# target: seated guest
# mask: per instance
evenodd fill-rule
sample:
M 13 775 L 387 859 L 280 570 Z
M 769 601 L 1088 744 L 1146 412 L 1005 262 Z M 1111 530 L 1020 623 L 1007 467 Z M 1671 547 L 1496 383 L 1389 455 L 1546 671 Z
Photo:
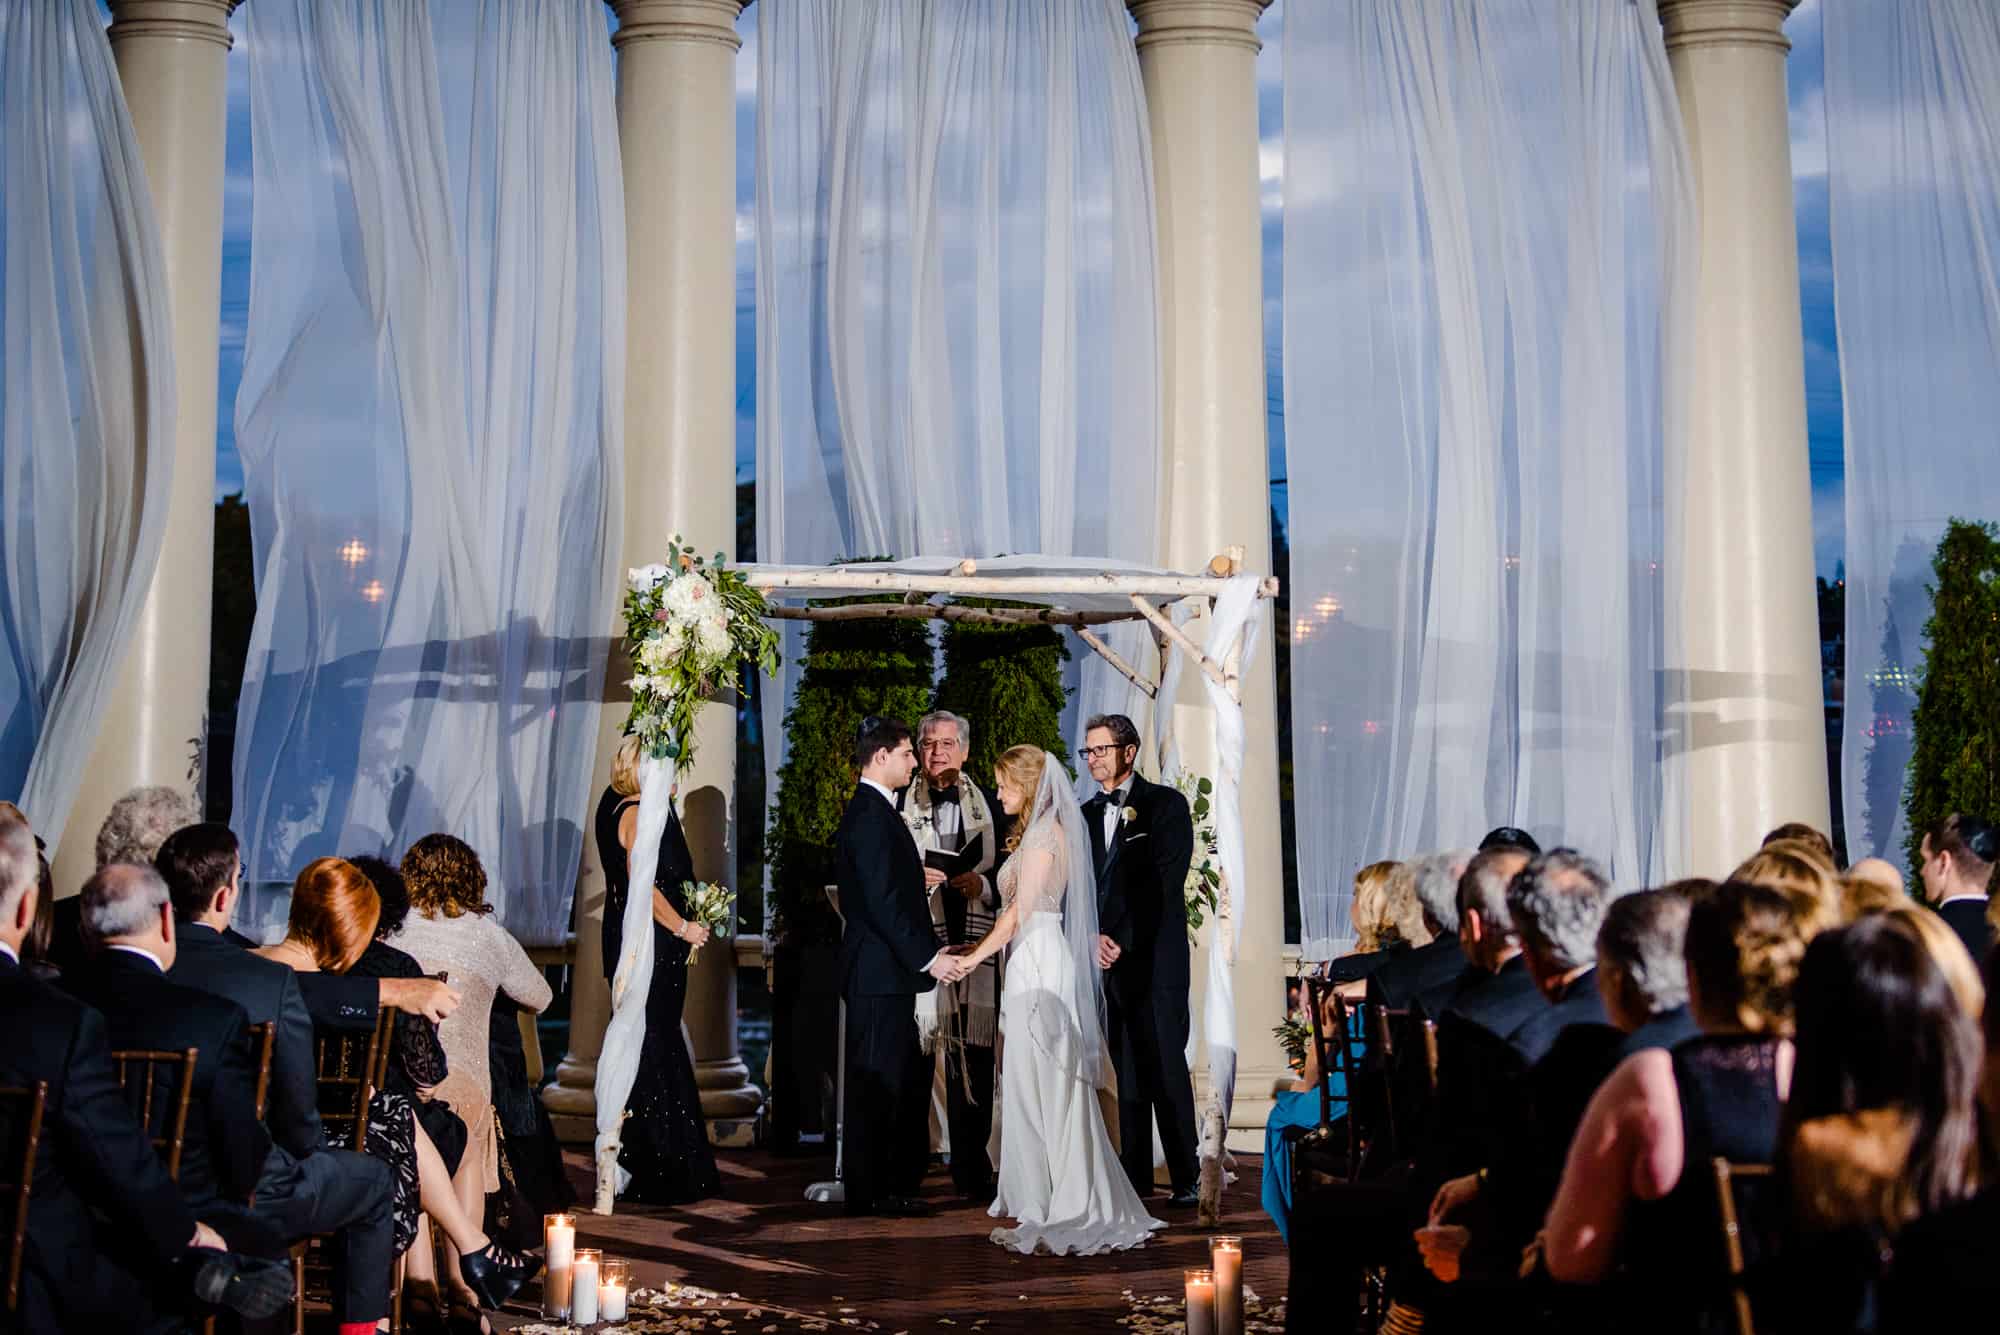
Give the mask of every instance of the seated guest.
M 213 1223 L 217 1215 L 243 1213 L 255 1191 L 271 1142 L 256 1109 L 256 1059 L 251 1053 L 244 1008 L 228 1000 L 169 980 L 168 973 L 176 957 L 175 919 L 166 884 L 151 866 L 113 864 L 99 869 L 82 888 L 81 926 L 90 955 L 64 978 L 64 989 L 103 1015 L 113 1049 L 197 1050 L 177 1185 L 198 1216 Z
M 1514 849 L 1526 853 L 1530 858 L 1538 856 L 1544 851 L 1531 834 L 1517 827 L 1503 826 L 1488 832 L 1481 840 L 1476 851 L 1486 851 L 1492 849 Z
M 539 1261 L 516 1253 L 490 1238 L 482 1228 L 483 1210 L 468 1209 L 406 1096 L 384 1089 L 375 1092 L 369 1110 L 366 1145 L 355 1147 L 391 1166 L 394 1184 L 395 1253 L 405 1252 L 416 1237 L 419 1208 L 443 1229 L 459 1257 L 454 1288 L 470 1308 L 498 1309 L 539 1267 Z M 379 899 L 367 878 L 342 859 L 322 858 L 308 864 L 294 883 L 287 935 L 283 941 L 258 953 L 302 973 L 318 971 L 346 972 L 369 946 L 380 913 Z
M 1368 974 L 1366 1000 L 1391 1010 L 1407 1010 L 1418 1005 L 1434 1017 L 1456 986 L 1467 964 L 1458 939 L 1460 924 L 1455 904 L 1458 883 L 1470 860 L 1464 853 L 1441 853 L 1424 856 L 1409 864 L 1426 929 L 1433 935 L 1429 943 L 1396 955 Z
M 1355 874 L 1350 912 L 1356 938 L 1353 952 L 1328 962 L 1322 976 L 1337 983 L 1354 983 L 1363 980 L 1397 952 L 1428 945 L 1433 935 L 1426 922 L 1422 905 L 1416 894 L 1416 878 L 1406 863 L 1384 861 L 1371 864 Z
M 169 980 L 237 1003 L 251 1022 L 273 1024 L 273 1044 L 265 1123 L 275 1147 L 265 1160 L 251 1213 L 289 1244 L 317 1235 L 329 1235 L 335 1274 L 335 1315 L 343 1330 L 369 1330 L 390 1311 L 390 1283 L 395 1254 L 391 1174 L 388 1165 L 359 1153 L 326 1149 L 318 1108 L 313 1024 L 290 969 L 229 943 L 225 935 L 239 897 L 241 868 L 235 836 L 221 824 L 195 824 L 172 834 L 155 859 L 175 906 L 177 949 Z
M 1781 1330 L 1836 1332 L 1874 1329 L 1883 1258 L 1895 1251 L 1904 1225 L 1967 1199 L 1976 1185 L 1978 1138 L 1975 1101 L 1982 1041 L 1977 1023 L 1914 924 L 1897 914 L 1879 914 L 1814 939 L 1800 968 L 1796 990 L 1796 1061 L 1780 1132 L 1779 1159 L 1789 1200 L 1792 1229 L 1773 1277 L 1771 1302 L 1758 1304 L 1759 1324 Z
M 95 1010 L 28 974 L 19 964 L 20 951 L 34 921 L 39 890 L 33 834 L 18 812 L 0 813 L 0 1021 L 9 1037 L 0 1047 L 0 1085 L 47 1084 L 26 1223 L 19 1307 L 8 1319 L 33 1332 L 94 1332 L 152 1327 L 156 1319 L 199 1314 L 198 1303 L 220 1304 L 255 1319 L 280 1312 L 291 1296 L 289 1266 L 223 1252 L 218 1230 L 197 1220 L 125 1100 L 112 1064 L 104 1020 Z M 10 1143 L 23 1128 L 8 1127 Z
M 1843 904 L 1838 882 L 1838 874 L 1831 861 L 1810 844 L 1794 840 L 1780 840 L 1765 846 L 1737 867 L 1728 878 L 1733 881 L 1762 885 L 1791 895 L 1812 908 L 1815 932 L 1837 926 L 1843 919 Z
M 1427 1227 L 1417 1235 L 1428 1266 L 1440 1279 L 1455 1279 L 1463 1258 L 1473 1260 L 1484 1277 L 1511 1288 L 1518 1275 L 1520 1251 L 1532 1239 L 1556 1187 L 1570 1140 L 1592 1094 L 1615 1064 L 1622 1033 L 1610 1026 L 1597 978 L 1600 932 L 1616 891 L 1601 867 L 1573 850 L 1556 849 L 1533 859 L 1507 886 L 1507 907 L 1521 942 L 1528 972 L 1545 1004 L 1504 1033 L 1480 1028 L 1474 1043 L 1453 1049 L 1453 1061 L 1478 1060 L 1488 1073 L 1489 1156 L 1475 1173 L 1445 1182 L 1431 1202 Z M 1469 1244 L 1479 1255 L 1464 1257 Z
M 1723 1301 L 1712 1179 L 1700 1168 L 1716 1155 L 1738 1162 L 1770 1163 L 1777 1147 L 1779 1113 L 1791 1073 L 1790 1029 L 1793 982 L 1818 914 L 1811 902 L 1766 886 L 1731 881 L 1691 905 L 1686 936 L 1689 1004 L 1702 1033 L 1667 1050 L 1649 1049 L 1628 1057 L 1594 1095 L 1571 1144 L 1560 1185 L 1543 1229 L 1543 1262 L 1550 1277 L 1568 1285 L 1607 1285 L 1605 1299 L 1646 1329 L 1685 1331 L 1709 1328 Z
M 1913 903 L 1907 902 L 1884 911 L 1885 915 L 1904 923 L 1915 931 L 1933 960 L 1942 971 L 1965 1012 L 1977 1023 L 1982 1017 L 1985 1003 L 1985 990 L 1979 966 L 1968 953 L 1956 932 L 1936 914 Z
M 553 1000 L 550 985 L 519 944 L 494 918 L 486 900 L 487 876 L 475 851 L 449 834 L 431 834 L 417 841 L 403 857 L 402 870 L 414 911 L 392 942 L 433 972 L 448 972 L 469 1002 L 439 1029 L 450 1060 L 451 1074 L 437 1092 L 467 1124 L 470 1174 L 463 1178 L 468 1206 L 500 1188 L 497 1142 L 493 1130 L 489 1059 L 489 1027 L 494 996 L 502 991 L 538 1014 Z
M 1891 864 L 1881 858 L 1869 857 L 1856 862 L 1840 876 L 1839 887 L 1844 922 L 1852 922 L 1866 913 L 1876 912 L 1912 902 L 1907 893 L 1901 873 Z
M 1689 1007 L 1685 939 L 1692 902 L 1688 894 L 1670 887 L 1616 898 L 1608 909 L 1598 937 L 1598 986 L 1609 1020 L 1625 1036 L 1619 1048 L 1619 1059 L 1647 1049 L 1670 1048 L 1699 1031 Z
M 1812 825 L 1801 822 L 1787 822 L 1772 829 L 1761 842 L 1761 847 L 1768 847 L 1782 842 L 1804 844 L 1829 866 L 1838 867 L 1834 848 L 1829 837 Z
M 1282 1240 L 1289 1242 L 1289 1224 L 1292 1190 L 1293 1158 L 1293 1133 L 1318 1126 L 1321 1114 L 1320 1083 L 1326 1081 L 1333 1117 L 1343 1116 L 1346 1102 L 1345 1079 L 1340 1071 L 1322 1073 L 1315 1047 L 1308 1042 L 1299 1078 L 1275 1095 L 1272 1111 L 1267 1119 L 1260 1197 L 1267 1214 L 1273 1219 Z M 1334 1022 L 1332 998 L 1328 998 L 1319 1020 L 1322 1034 L 1331 1035 Z
M 94 842 L 95 866 L 101 867 L 115 863 L 150 864 L 159 846 L 172 831 L 201 819 L 192 798 L 172 787 L 153 785 L 133 789 L 114 802 L 97 831 Z M 80 962 L 85 952 L 80 926 L 80 900 L 74 895 L 55 904 L 48 961 L 59 971 Z
M 1970 1198 L 1929 1210 L 1903 1228 L 1896 1242 L 1891 1269 L 1884 1283 L 1880 1329 L 1887 1331 L 1949 1330 L 1964 1323 L 1966 1314 L 1992 1310 L 2000 1297 L 2000 1268 L 1992 1265 L 1993 1239 L 2000 1234 L 2000 1188 L 1989 1174 L 1982 1191 Z M 1983 1020 L 1984 1050 L 1978 1103 L 1989 1120 L 2000 1107 L 2000 950 L 1987 955 L 1983 972 Z
M 412 1099 L 418 1115 L 448 1169 L 456 1176 L 468 1138 L 464 1123 L 445 1103 L 433 1096 L 448 1074 L 450 1064 L 434 1024 L 421 1014 L 399 1013 L 394 1028 L 394 1043 L 387 1075 L 387 1088 Z M 374 934 L 361 956 L 347 972 L 354 976 L 382 979 L 421 979 L 426 976 L 421 965 L 405 952 L 387 943 L 401 928 L 411 910 L 407 886 L 401 874 L 383 858 L 360 855 L 347 861 L 367 878 L 376 891 L 380 909 Z
M 1920 844 L 1920 870 L 1925 898 L 1960 937 L 1973 959 L 1983 961 L 1995 941 L 1989 899 L 1995 861 L 2000 859 L 2000 831 L 1983 819 L 1960 813 L 1943 817 L 1926 832 Z

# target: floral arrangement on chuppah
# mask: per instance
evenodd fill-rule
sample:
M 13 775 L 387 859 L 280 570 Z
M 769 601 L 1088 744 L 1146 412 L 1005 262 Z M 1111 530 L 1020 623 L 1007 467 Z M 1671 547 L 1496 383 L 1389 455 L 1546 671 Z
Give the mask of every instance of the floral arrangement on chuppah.
M 750 664 L 769 675 L 777 670 L 779 635 L 763 620 L 766 602 L 737 571 L 728 568 L 721 553 L 705 561 L 675 537 L 668 549 L 668 561 L 629 570 L 624 608 L 627 646 L 635 672 L 626 684 L 633 694 L 626 732 L 639 736 L 649 754 L 687 768 L 695 755 L 695 720 L 704 701 L 740 686 L 743 667 Z
M 692 765 L 697 745 L 696 724 L 703 705 L 739 688 L 745 667 L 773 674 L 778 664 L 778 634 L 764 620 L 766 601 L 721 555 L 703 559 L 676 535 L 663 562 L 629 571 L 624 602 L 625 642 L 634 673 L 627 683 L 633 698 L 625 731 L 642 741 L 638 826 L 630 852 L 630 883 L 636 887 L 653 885 L 677 773 Z M 608 1214 L 627 1179 L 618 1164 L 621 1126 L 643 1046 L 646 1002 L 654 963 L 650 894 L 627 895 L 622 950 L 613 974 L 611 1019 L 597 1067 L 595 1087 L 597 1113 L 595 1214 Z M 711 930 L 726 930 L 733 920 L 733 897 L 721 888 L 706 887 L 698 908 Z

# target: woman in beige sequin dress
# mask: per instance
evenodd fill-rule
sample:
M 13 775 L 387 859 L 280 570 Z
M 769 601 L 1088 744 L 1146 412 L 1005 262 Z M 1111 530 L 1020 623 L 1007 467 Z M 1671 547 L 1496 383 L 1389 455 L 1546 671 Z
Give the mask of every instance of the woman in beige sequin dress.
M 494 918 L 485 897 L 487 878 L 477 854 L 461 840 L 446 834 L 432 834 L 418 841 L 403 857 L 401 868 L 413 909 L 402 930 L 388 943 L 417 959 L 429 974 L 445 973 L 463 998 L 460 1007 L 439 1026 L 439 1037 L 448 1055 L 449 1075 L 434 1091 L 467 1123 L 466 1163 L 479 1171 L 460 1171 L 456 1180 L 460 1191 L 483 1212 L 483 1196 L 500 1188 L 488 1063 L 489 1021 L 495 995 L 503 991 L 519 1005 L 539 1014 L 552 1001 L 551 987 L 521 946 Z

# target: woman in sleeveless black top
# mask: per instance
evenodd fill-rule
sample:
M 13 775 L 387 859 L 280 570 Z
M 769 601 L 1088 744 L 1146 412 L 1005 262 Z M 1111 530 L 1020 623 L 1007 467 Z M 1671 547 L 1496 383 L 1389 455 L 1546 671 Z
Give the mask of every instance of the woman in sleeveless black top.
M 707 1138 L 696 1081 L 681 1027 L 688 982 L 689 945 L 653 918 L 654 970 L 646 1004 L 647 1022 L 641 1058 L 622 1127 L 620 1164 L 633 1178 L 621 1199 L 639 1204 L 679 1204 L 720 1194 L 719 1174 Z M 607 980 L 615 973 L 622 943 L 623 918 L 629 891 L 629 856 L 618 835 L 621 817 L 640 800 L 611 787 L 602 795 L 595 819 L 595 837 L 608 888 L 603 919 L 603 957 Z M 691 853 L 677 815 L 671 810 L 661 841 L 654 885 L 680 917 L 689 915 L 681 882 L 695 879 Z

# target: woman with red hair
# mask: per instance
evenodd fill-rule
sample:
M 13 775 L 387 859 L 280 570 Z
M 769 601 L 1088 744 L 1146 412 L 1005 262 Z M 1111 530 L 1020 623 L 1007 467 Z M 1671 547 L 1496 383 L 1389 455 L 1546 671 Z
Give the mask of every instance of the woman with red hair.
M 416 1238 L 419 1212 L 431 1214 L 461 1257 L 459 1282 L 451 1287 L 495 1311 L 539 1268 L 539 1261 L 510 1250 L 486 1235 L 479 1217 L 466 1209 L 453 1188 L 450 1173 L 419 1122 L 407 1094 L 379 1089 L 371 1099 L 365 1145 L 357 1147 L 391 1166 L 394 1184 L 395 1248 L 400 1256 Z M 307 865 L 295 879 L 285 939 L 257 953 L 300 972 L 346 972 L 372 942 L 382 905 L 370 879 L 351 863 L 339 858 L 321 858 Z M 329 1132 L 329 1148 L 355 1148 L 342 1143 Z

